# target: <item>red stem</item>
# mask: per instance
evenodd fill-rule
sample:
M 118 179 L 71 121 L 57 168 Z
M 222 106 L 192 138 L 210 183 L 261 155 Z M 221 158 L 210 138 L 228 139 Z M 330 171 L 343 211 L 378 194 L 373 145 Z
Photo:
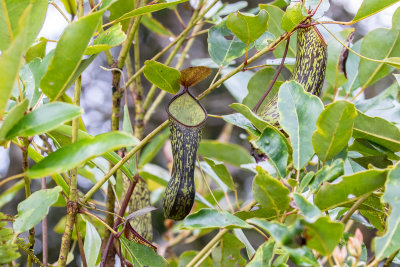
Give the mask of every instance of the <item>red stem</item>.
M 273 79 L 268 88 L 264 94 L 260 99 L 256 105 L 253 109 L 253 112 L 257 113 L 258 110 L 261 105 L 265 99 L 266 97 L 272 89 L 277 79 L 283 68 L 285 60 L 287 54 L 290 41 L 290 36 L 287 40 L 285 50 L 282 59 L 281 63 Z

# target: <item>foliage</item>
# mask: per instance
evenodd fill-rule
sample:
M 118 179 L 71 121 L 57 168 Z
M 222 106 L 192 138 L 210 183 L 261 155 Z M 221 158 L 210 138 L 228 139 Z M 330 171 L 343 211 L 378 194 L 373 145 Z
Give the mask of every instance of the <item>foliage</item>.
M 18 203 L 15 216 L 0 213 L 0 264 L 24 263 L 20 254 L 26 255 L 28 267 L 34 262 L 42 266 L 49 260 L 40 257 L 35 244 L 35 226 L 54 213 L 53 207 L 61 207 L 65 213 L 54 230 L 63 234 L 61 244 L 50 243 L 61 250 L 57 266 L 65 266 L 77 251 L 71 250 L 72 239 L 78 239 L 80 258 L 89 266 L 114 263 L 115 258 L 135 266 L 286 266 L 322 266 L 327 262 L 341 266 L 376 266 L 382 261 L 399 263 L 400 237 L 400 149 L 399 110 L 400 7 L 393 15 L 391 29 L 374 29 L 353 44 L 351 40 L 355 29 L 350 26 L 398 2 L 391 0 L 364 0 L 353 19 L 348 22 L 319 21 L 330 8 L 329 1 L 307 0 L 292 4 L 285 0 L 267 1 L 255 9 L 247 8 L 249 0 L 228 4 L 218 0 L 132 1 L 118 0 L 88 1 L 83 10 L 84 1 L 62 0 L 63 10 L 52 0 L 3 0 L 0 7 L 0 145 L 18 147 L 22 156 L 22 173 L 0 180 L 0 185 L 20 179 L 0 194 L 0 207 L 17 199 L 17 193 L 25 189 L 25 199 Z M 101 53 L 107 60 L 111 99 L 111 131 L 94 136 L 89 134 L 81 117 L 87 103 L 81 103 L 82 76 L 86 77 L 88 68 Z M 320 97 L 304 91 L 304 84 L 286 79 L 295 69 L 297 29 L 312 27 L 328 52 L 324 88 Z M 226 89 L 232 95 L 231 114 L 209 116 L 226 124 L 218 139 L 209 134 L 200 142 L 201 131 L 207 114 L 198 100 L 208 109 L 215 97 L 220 105 L 219 93 Z M 68 23 L 58 40 L 49 40 L 39 34 L 49 5 L 54 5 Z M 140 58 L 141 52 L 149 44 L 140 42 L 141 25 L 158 38 L 171 38 L 152 58 Z M 181 69 L 193 52 L 193 40 L 203 33 L 207 33 L 208 58 L 192 59 L 193 68 Z M 183 128 L 167 130 L 168 121 L 161 123 L 151 117 L 167 94 L 176 95 L 168 109 L 170 121 Z M 165 205 L 174 207 L 172 218 L 184 218 L 180 223 L 167 219 L 150 225 L 151 212 L 159 206 L 167 187 Z M 158 13 L 173 15 L 184 28 L 178 35 L 159 20 Z M 272 126 L 256 111 L 275 104 L 279 120 Z M 353 223 L 366 226 L 374 238 L 373 243 L 364 242 L 361 230 L 347 232 Z M 31 193 L 32 179 L 52 177 L 48 187 Z M 186 244 L 205 236 L 208 243 L 199 250 L 189 250 Z M 193 9 L 190 20 L 184 22 L 179 14 L 191 4 Z M 365 93 L 373 87 L 381 93 L 366 100 Z M 196 98 L 188 88 L 195 86 L 203 91 Z M 251 238 L 255 233 L 266 240 L 259 245 Z M 254 62 L 267 54 L 263 65 L 255 67 Z M 84 178 L 91 188 L 85 191 L 80 185 Z M 56 42 L 55 50 L 46 49 L 49 42 Z M 159 233 L 156 240 L 148 240 L 153 231 Z M 302 65 L 302 74 L 314 67 Z M 96 208 L 94 202 L 101 202 L 105 208 Z M 197 114 L 196 121 L 186 121 L 189 117 Z M 382 80 L 393 82 L 386 89 Z M 262 99 L 270 83 L 270 93 Z M 172 139 L 172 158 L 168 139 Z M 159 60 L 168 52 L 165 62 Z M 374 257 L 365 253 L 369 248 Z M 178 249 L 173 246 L 185 244 Z

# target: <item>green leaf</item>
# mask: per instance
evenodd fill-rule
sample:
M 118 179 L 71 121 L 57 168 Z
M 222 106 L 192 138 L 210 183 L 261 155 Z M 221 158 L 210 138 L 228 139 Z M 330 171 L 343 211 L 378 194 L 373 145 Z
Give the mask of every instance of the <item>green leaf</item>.
M 4 110 L 11 95 L 13 87 L 22 63 L 24 53 L 34 40 L 42 25 L 46 12 L 47 1 L 43 0 L 37 0 L 29 4 L 24 1 L 8 1 L 12 3 L 8 10 L 4 9 L 4 2 L 0 8 L 0 17 L 4 18 L 8 17 L 9 10 L 15 9 L 20 11 L 18 18 L 15 35 L 12 42 L 4 47 L 1 54 L 0 61 L 0 120 L 3 116 Z M 5 40 L 9 38 L 1 35 L 6 35 L 11 36 L 15 33 L 0 31 L 0 41 L 1 39 L 0 45 Z M 0 19 L 0 29 L 10 29 L 11 25 L 9 25 L 3 28 L 6 21 Z
M 106 152 L 129 146 L 133 146 L 137 144 L 137 139 L 130 135 L 120 132 L 112 132 L 108 133 L 102 134 L 92 138 L 87 138 L 65 146 L 52 153 L 38 163 L 34 165 L 28 170 L 27 175 L 32 178 L 43 177 L 52 174 L 69 170 L 84 163 L 91 158 L 102 155 Z
M 235 114 L 223 115 L 222 117 L 225 121 L 236 126 L 246 130 L 247 131 L 255 136 L 257 136 L 260 134 L 249 120 L 243 115 L 239 113 L 233 113 Z
M 381 118 L 377 117 L 370 117 L 359 112 L 354 122 L 353 133 L 353 138 L 360 138 L 368 140 L 380 145 L 394 152 L 400 151 L 400 130 L 393 124 Z
M 231 30 L 242 42 L 249 44 L 256 40 L 266 31 L 268 24 L 269 15 L 265 10 L 261 10 L 258 15 L 248 14 L 243 14 L 239 12 L 235 13 L 232 13 L 228 16 L 226 24 L 227 28 Z
M 74 105 L 58 102 L 44 105 L 23 117 L 7 134 L 7 139 L 12 139 L 13 137 L 20 136 L 26 137 L 41 134 L 50 131 L 63 124 L 82 114 L 82 109 Z
M 153 32 L 162 36 L 170 37 L 175 35 L 171 32 L 165 27 L 157 20 L 152 17 L 151 14 L 147 14 L 142 16 L 140 22 L 148 29 Z
M 342 206 L 348 203 L 356 201 L 360 197 L 368 193 L 370 193 L 382 187 L 386 181 L 387 171 L 385 170 L 380 170 L 370 169 L 372 170 L 361 171 L 347 176 L 343 176 L 342 181 L 338 183 L 334 184 L 329 183 L 325 183 L 317 193 L 314 198 L 314 202 L 321 210 L 330 209 L 337 207 Z
M 57 174 L 50 175 L 50 177 L 54 180 L 57 185 L 61 187 L 64 193 L 68 198 L 69 194 L 69 186 L 61 175 Z M 37 163 L 37 162 L 41 161 L 44 157 L 32 147 L 30 146 L 28 149 L 28 155 L 33 161 Z
M 19 1 L 11 0 L 3 0 L 0 9 L 0 50 L 3 51 L 9 48 L 10 45 L 17 42 L 25 48 L 22 49 L 27 49 L 35 40 L 41 28 L 45 18 L 47 9 L 47 0 L 17 0 Z M 21 39 L 22 35 L 26 35 Z
M 254 256 L 255 252 L 256 252 L 248 239 L 245 234 L 244 234 L 242 229 L 239 229 L 237 228 L 232 230 L 235 235 L 246 247 L 247 254 L 250 259 Z
M 236 190 L 236 188 L 232 177 L 225 165 L 221 162 L 217 161 L 204 157 L 204 159 L 207 163 L 212 169 L 215 173 L 228 188 L 234 191 Z
M 347 80 L 343 72 L 340 71 L 339 68 L 341 54 L 344 47 L 332 36 L 326 39 L 327 47 L 327 54 L 326 73 L 326 77 L 325 79 L 329 86 L 329 92 L 333 93 L 335 88 L 339 88 L 347 82 Z M 336 36 L 341 42 L 346 43 L 348 36 L 354 32 L 355 28 L 349 28 L 335 33 Z
M 38 42 L 34 44 L 30 47 L 29 48 L 26 53 L 25 56 L 26 63 L 28 63 L 36 58 L 40 58 L 42 59 L 45 57 L 46 53 L 46 48 L 48 40 L 42 37 Z
M 24 101 L 18 104 L 11 109 L 8 113 L 0 128 L 0 142 L 5 139 L 5 138 L 8 133 L 19 121 L 24 115 L 24 113 L 28 107 L 29 103 L 28 99 L 25 99 Z
M 6 219 L 10 219 L 1 212 L 0 213 L 0 245 L 1 243 L 0 250 L 0 264 L 3 265 L 9 264 L 11 262 L 19 258 L 21 256 L 18 252 L 18 248 L 14 241 L 12 243 L 14 233 L 13 232 L 10 228 L 4 227 L 8 225 Z
M 313 252 L 307 247 L 305 246 L 298 248 L 292 248 L 285 246 L 284 249 L 288 252 L 290 256 L 290 260 L 297 266 L 320 266 L 319 262 L 315 259 Z M 277 261 L 275 260 L 274 264 Z
M 224 228 L 228 229 L 241 228 L 252 228 L 246 222 L 226 211 L 218 211 L 214 209 L 205 208 L 200 210 L 199 211 L 188 216 L 185 219 L 182 226 L 183 229 L 205 229 Z
M 375 14 L 384 9 L 398 2 L 398 0 L 364 0 L 352 21 L 355 22 L 359 21 L 365 18 Z
M 166 8 L 174 6 L 180 3 L 186 2 L 189 0 L 177 0 L 175 1 L 171 1 L 164 3 L 148 5 L 141 7 L 135 9 L 123 15 L 117 19 L 117 21 L 121 21 L 127 19 L 137 16 L 146 14 L 161 10 Z
M 267 11 L 270 17 L 267 30 L 272 33 L 275 37 L 282 35 L 285 31 L 282 29 L 281 24 L 282 19 L 285 13 L 282 10 L 282 9 L 276 6 L 268 4 L 259 4 L 260 9 L 263 9 Z M 296 53 L 296 42 L 292 41 L 289 45 L 289 50 L 288 48 L 287 56 L 288 58 L 293 57 L 295 57 Z M 283 53 L 285 49 L 283 45 L 281 45 L 276 48 L 273 52 L 276 58 L 277 57 L 282 57 Z M 292 35 L 293 40 L 295 39 L 295 35 L 296 34 Z
M 57 201 L 59 193 L 61 192 L 61 188 L 57 186 L 57 187 L 50 189 L 45 189 L 37 191 L 30 196 L 26 199 L 19 203 L 17 208 L 18 212 L 18 216 L 13 225 L 14 231 L 17 233 L 22 233 L 30 229 L 40 222 L 44 217 L 48 214 L 50 206 Z
M 298 83 L 294 81 L 286 82 L 280 87 L 278 97 L 278 106 L 280 117 L 280 123 L 283 129 L 289 134 L 293 149 L 293 159 L 295 168 L 300 169 L 304 167 L 312 157 L 314 154 L 312 143 L 312 134 L 316 129 L 316 123 L 319 115 L 323 109 L 323 105 L 318 97 L 304 91 L 303 87 Z
M 268 123 L 267 123 L 251 111 L 250 108 L 242 104 L 238 103 L 234 103 L 230 105 L 230 107 L 243 115 L 261 132 L 268 126 Z
M 227 143 L 223 143 L 215 140 L 202 140 L 198 150 L 198 154 L 204 157 L 209 157 L 238 167 L 243 164 L 252 163 L 255 161 L 250 155 L 248 151 L 242 147 L 236 144 Z
M 178 267 L 186 267 L 193 258 L 197 255 L 198 251 L 197 251 L 188 250 L 184 252 L 179 256 L 179 260 Z M 213 267 L 213 263 L 210 257 L 206 257 L 199 266 L 200 267 Z
M 341 238 L 343 234 L 344 229 L 344 225 L 339 222 L 334 222 L 330 221 L 329 217 L 320 217 L 316 222 L 312 223 L 305 223 L 305 233 L 307 241 L 306 242 L 307 247 L 315 250 L 323 255 L 327 256 L 331 254 L 336 246 L 338 245 Z
M 214 26 L 209 29 L 207 42 L 208 44 L 208 52 L 212 60 L 219 66 L 226 66 L 235 59 L 241 56 L 245 53 L 246 49 L 246 44 L 241 41 L 235 36 L 230 40 L 227 40 L 226 37 L 231 36 L 232 32 L 227 28 L 225 19 L 222 22 Z
M 101 239 L 95 227 L 88 221 L 86 221 L 86 232 L 84 244 L 84 250 L 87 263 L 89 267 L 96 266 L 97 259 L 99 255 L 100 251 L 101 243 Z
M 274 248 L 275 242 L 271 240 L 265 242 L 257 249 L 256 253 L 249 263 L 245 266 L 250 267 L 256 267 L 271 266 L 272 261 L 274 258 Z
M 140 154 L 139 162 L 139 166 L 143 166 L 146 164 L 151 162 L 158 153 L 163 147 L 170 135 L 170 130 L 166 129 L 155 137 L 142 151 Z
M 128 256 L 131 258 L 131 262 L 136 266 L 147 266 L 151 267 L 162 266 L 169 266 L 168 262 L 161 256 L 156 253 L 153 249 L 145 245 L 138 243 L 134 241 L 131 241 L 121 236 L 120 240 L 122 245 L 126 251 Z
M 214 248 L 212 252 L 213 266 L 218 267 L 245 266 L 246 261 L 241 254 L 241 250 L 245 246 L 233 235 L 227 232 L 222 239 L 220 245 L 216 248 Z
M 100 11 L 84 17 L 68 25 L 57 44 L 54 56 L 51 60 L 46 73 L 41 80 L 40 86 L 44 94 L 53 100 L 62 96 L 68 88 L 67 86 L 72 80 L 74 73 L 78 68 L 87 46 L 98 25 L 104 11 Z
M 293 193 L 293 199 L 301 212 L 304 215 L 307 222 L 312 223 L 316 221 L 321 215 L 321 211 L 314 205 L 307 201 L 301 194 L 297 193 Z
M 253 75 L 249 81 L 247 86 L 248 92 L 247 96 L 243 99 L 243 104 L 249 107 L 254 107 L 258 102 L 261 97 L 262 97 L 266 90 L 266 84 L 269 84 L 273 78 L 276 71 L 273 67 L 267 67 L 258 71 Z M 268 103 L 279 90 L 279 86 L 274 86 L 271 91 L 264 100 L 263 104 Z M 261 105 L 259 109 L 260 110 L 262 109 L 263 105 Z
M 317 128 L 312 137 L 312 144 L 317 155 L 322 162 L 326 162 L 334 157 L 346 147 L 352 135 L 353 129 L 353 124 L 357 114 L 354 104 L 341 100 L 327 105 L 320 115 L 317 121 Z
M 53 139 L 53 141 L 56 140 L 56 142 L 61 144 L 61 146 L 64 146 L 71 143 L 72 131 L 72 127 L 67 125 L 62 125 L 57 128 L 51 132 L 50 131 L 49 137 Z M 111 163 L 115 165 L 116 164 L 120 161 L 121 161 L 121 157 L 116 153 L 113 151 L 111 151 L 104 154 L 103 157 Z M 125 173 L 125 175 L 129 177 L 133 177 L 135 175 L 130 171 L 129 164 L 130 163 L 125 163 L 125 164 L 121 166 L 120 170 Z M 93 138 L 93 136 L 79 129 L 78 134 L 78 139 Z M 135 144 L 139 143 L 139 141 L 136 137 L 132 137 L 135 138 Z
M 392 207 L 391 213 L 388 219 L 388 225 L 386 233 L 384 235 L 375 238 L 375 255 L 377 259 L 383 259 L 388 257 L 400 248 L 400 200 L 399 196 L 400 186 L 400 164 L 396 164 L 396 165 L 388 174 L 388 178 L 385 185 L 385 191 L 382 198 L 387 203 Z
M 17 182 L 7 189 L 0 194 L 0 209 L 5 205 L 9 203 L 13 200 L 15 196 L 24 186 L 24 181 L 22 180 L 18 182 Z
M 161 89 L 171 94 L 175 94 L 179 91 L 180 87 L 179 82 L 179 78 L 181 77 L 181 73 L 177 70 L 171 67 L 165 65 L 156 61 L 150 60 L 146 60 L 144 68 L 144 74 L 147 79 L 152 83 Z
M 284 178 L 286 175 L 287 169 L 286 169 L 291 151 L 289 151 L 290 148 L 286 140 L 276 128 L 268 126 L 262 133 L 258 139 L 253 142 L 257 148 L 267 155 L 269 159 L 271 164 L 273 165 L 276 170 L 279 177 Z
M 70 14 L 74 16 L 76 15 L 77 7 L 77 2 L 74 0 L 61 0 L 61 1 L 63 4 L 66 11 Z
M 285 244 L 286 240 L 291 239 L 291 235 L 292 235 L 288 226 L 279 223 L 273 222 L 271 222 L 264 219 L 260 219 L 257 218 L 253 219 L 248 219 L 247 222 L 249 223 L 257 226 L 263 230 L 269 233 L 274 240 L 282 244 Z
M 103 51 L 109 50 L 113 47 L 120 45 L 124 40 L 125 42 L 126 37 L 125 33 L 122 30 L 122 25 L 120 24 L 116 24 L 111 27 L 105 31 L 99 34 L 97 38 L 94 40 L 93 45 L 86 48 L 85 53 L 87 55 L 97 54 Z
M 328 11 L 330 7 L 329 0 L 322 0 L 320 4 L 319 2 L 321 1 L 317 0 L 305 0 L 304 3 L 304 7 L 306 7 L 308 9 L 315 10 L 316 7 L 319 6 L 317 11 L 316 12 L 313 17 L 315 19 L 317 19 L 323 16 Z
M 289 195 L 289 190 L 278 180 L 273 178 L 265 171 L 260 168 L 258 169 L 259 173 L 255 177 L 253 181 L 253 194 L 255 199 L 258 203 L 266 208 L 271 208 L 275 210 L 277 215 L 289 208 L 289 204 L 290 200 Z
M 344 173 L 344 163 L 342 159 L 337 159 L 330 165 L 326 165 L 320 169 L 319 169 L 315 175 L 314 179 L 311 184 L 312 191 L 313 190 L 317 190 L 323 182 L 327 181 L 328 182 L 332 182 L 337 178 L 343 175 Z
M 287 7 L 286 11 L 282 17 L 281 26 L 286 32 L 289 32 L 293 30 L 304 18 L 301 4 L 292 4 Z
M 379 28 L 369 32 L 363 39 L 361 47 L 361 55 L 378 60 L 383 60 L 392 57 L 400 57 L 400 29 L 395 25 L 399 25 L 400 21 L 400 9 L 397 9 L 393 16 L 392 29 Z M 359 77 L 360 85 L 363 89 L 373 84 L 384 77 L 386 77 L 393 69 L 392 67 L 382 62 L 374 62 L 361 58 L 359 68 Z M 382 3 L 388 1 L 380 1 Z
M 390 57 L 392 58 L 388 58 L 384 59 L 384 62 L 387 64 L 397 68 L 400 68 L 400 57 Z

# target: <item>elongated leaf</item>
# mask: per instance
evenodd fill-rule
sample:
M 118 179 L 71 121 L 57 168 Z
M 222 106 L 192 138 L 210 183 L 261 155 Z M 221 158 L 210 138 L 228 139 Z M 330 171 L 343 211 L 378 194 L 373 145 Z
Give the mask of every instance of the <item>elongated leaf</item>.
M 375 255 L 377 259 L 383 259 L 388 257 L 400 248 L 400 200 L 399 196 L 400 188 L 400 164 L 397 164 L 388 174 L 388 178 L 385 185 L 385 191 L 383 196 L 383 200 L 391 205 L 392 209 L 391 213 L 388 219 L 388 227 L 386 233 L 382 236 L 375 238 Z
M 168 139 L 170 135 L 170 131 L 171 130 L 167 129 L 166 130 L 160 133 L 157 137 L 153 139 L 151 143 L 146 146 L 143 150 L 140 155 L 139 164 L 139 166 L 143 166 L 148 163 L 152 161 L 153 159 L 163 147 L 167 139 Z
M 186 267 L 193 258 L 197 255 L 198 251 L 188 250 L 184 251 L 179 257 L 178 267 Z M 199 266 L 200 267 L 213 267 L 212 259 L 210 257 L 206 257 Z
M 177 70 L 171 67 L 165 65 L 161 63 L 155 61 L 145 60 L 144 74 L 147 79 L 152 83 L 161 89 L 167 92 L 172 94 L 176 94 L 180 89 L 179 82 L 179 78 L 181 77 L 181 73 Z
M 0 194 L 0 209 L 6 204 L 12 201 L 17 193 L 24 187 L 24 181 L 22 180 L 14 184 L 9 188 Z
M 294 193 L 293 195 L 293 199 L 301 212 L 304 215 L 307 222 L 312 223 L 316 221 L 321 215 L 321 211 L 314 205 L 307 201 L 302 195 L 298 193 Z
M 243 230 L 241 229 L 235 228 L 237 229 L 233 229 L 233 232 L 235 235 L 246 247 L 247 254 L 249 258 L 252 258 L 256 252 L 251 244 L 244 233 L 243 234 Z
M 249 107 L 253 108 L 266 91 L 266 87 L 270 82 L 273 78 L 276 71 L 273 67 L 267 67 L 258 71 L 253 75 L 249 81 L 247 86 L 248 92 L 247 96 L 243 99 L 243 104 Z M 278 92 L 279 86 L 274 86 L 270 93 L 267 96 L 263 103 L 268 103 L 269 100 Z M 259 109 L 260 110 L 262 109 L 263 105 L 261 105 Z
M 148 29 L 153 32 L 162 36 L 171 37 L 169 36 L 174 36 L 172 32 L 171 32 L 161 23 L 157 20 L 152 17 L 151 14 L 147 14 L 147 15 L 142 16 L 140 22 Z
M 126 249 L 127 253 L 131 259 L 134 266 L 160 266 L 160 267 L 169 265 L 167 261 L 163 257 L 159 255 L 151 248 L 145 245 L 143 245 L 134 241 L 131 241 L 123 237 L 120 238 L 122 246 Z
M 227 122 L 243 129 L 256 136 L 257 136 L 260 134 L 249 120 L 243 115 L 239 113 L 233 113 L 235 114 L 231 114 L 222 116 L 223 119 Z
M 17 36 L 21 34 L 26 36 L 22 39 L 18 39 L 19 44 L 24 45 L 24 49 L 28 48 L 36 38 L 41 28 L 45 18 L 47 9 L 47 0 L 20 0 L 16 1 L 12 0 L 3 0 L 0 9 L 0 50 L 3 51 L 7 49 L 11 43 L 17 42 Z
M 294 81 L 283 83 L 280 88 L 278 96 L 278 106 L 280 117 L 280 123 L 282 127 L 290 136 L 293 149 L 293 161 L 296 169 L 300 169 L 305 166 L 314 154 L 314 151 L 312 145 L 312 134 L 316 128 L 316 123 L 319 115 L 323 109 L 323 105 L 318 97 L 304 91 L 303 87 L 298 83 Z
M 246 261 L 241 254 L 241 250 L 245 247 L 233 234 L 227 233 L 223 237 L 219 246 L 212 250 L 213 267 L 218 267 L 244 266 Z
M 57 142 L 61 143 L 62 146 L 64 146 L 71 143 L 72 131 L 72 127 L 67 125 L 63 125 L 58 127 L 50 133 L 50 137 L 54 140 L 54 136 L 56 136 Z M 121 158 L 118 154 L 113 151 L 111 151 L 104 154 L 103 157 L 111 163 L 115 165 L 116 164 L 121 160 Z M 125 164 L 121 166 L 120 170 L 127 176 L 129 177 L 133 177 L 135 175 L 130 171 L 129 164 L 130 163 L 125 163 Z M 78 134 L 78 139 L 91 138 L 93 138 L 93 136 L 79 129 Z M 135 144 L 139 143 L 139 139 L 135 138 L 136 139 Z M 63 136 L 63 140 L 61 141 L 59 136 Z
M 0 142 L 5 138 L 9 131 L 13 128 L 24 115 L 24 113 L 28 107 L 29 103 L 28 99 L 25 99 L 24 101 L 18 104 L 11 109 L 8 113 L 0 128 Z
M 88 267 L 92 267 L 96 266 L 96 262 L 100 251 L 101 241 L 100 235 L 98 233 L 95 227 L 88 221 L 86 221 L 86 232 L 84 244 L 84 250 L 86 259 L 88 266 Z
M 225 66 L 229 64 L 233 60 L 241 56 L 245 53 L 246 49 L 246 44 L 241 41 L 235 36 L 231 40 L 227 40 L 225 37 L 232 35 L 232 32 L 228 29 L 226 25 L 226 21 L 225 20 L 220 23 L 210 28 L 207 41 L 208 43 L 208 51 L 211 58 L 218 66 Z
M 40 190 L 34 193 L 29 197 L 23 201 L 18 204 L 18 216 L 13 225 L 14 231 L 18 233 L 22 233 L 32 228 L 38 223 L 46 216 L 49 211 L 50 206 L 57 201 L 61 188 L 57 186 L 57 187 L 50 189 L 46 189 Z
M 286 168 L 289 160 L 289 153 L 290 153 L 288 145 L 285 141 L 285 137 L 282 137 L 280 132 L 276 128 L 269 126 L 264 130 L 260 136 L 255 142 L 257 148 L 268 156 L 269 162 L 273 165 L 277 172 L 278 176 L 282 178 L 286 176 L 286 172 L 287 172 Z
M 259 168 L 259 172 L 255 177 L 253 181 L 253 194 L 256 201 L 260 204 L 266 208 L 271 208 L 275 210 L 278 216 L 282 212 L 289 208 L 289 204 L 290 200 L 289 195 L 289 190 L 278 180 L 273 178 L 266 172 Z
M 400 68 L 400 57 L 390 57 L 392 58 L 388 58 L 384 60 L 385 62 L 385 63 L 397 68 Z
M 311 185 L 312 190 L 317 190 L 323 182 L 328 181 L 328 182 L 332 182 L 337 178 L 343 175 L 344 173 L 344 163 L 342 159 L 337 159 L 330 165 L 326 165 L 317 171 Z
M 131 11 L 118 18 L 117 21 L 121 21 L 127 19 L 137 16 L 146 14 L 161 10 L 169 7 L 174 6 L 180 3 L 186 2 L 189 0 L 178 0 L 174 1 L 170 1 L 165 3 L 155 4 L 144 6 Z
M 242 104 L 238 103 L 234 103 L 229 106 L 246 117 L 261 133 L 268 125 L 268 123 L 267 123 L 258 116 L 251 111 L 250 108 Z
M 365 194 L 370 193 L 378 189 L 383 186 L 386 180 L 387 172 L 386 170 L 378 170 L 373 169 L 359 172 L 347 176 L 344 176 L 341 182 L 334 184 L 327 183 L 322 186 L 315 196 L 314 202 L 321 210 L 334 208 L 335 207 L 342 206 L 346 204 L 354 201 Z
M 67 184 L 62 176 L 58 174 L 53 174 L 49 176 L 53 179 L 56 184 L 62 188 L 64 194 L 68 197 L 69 195 L 69 185 Z M 28 154 L 31 159 L 37 163 L 37 162 L 41 161 L 44 157 L 38 152 L 30 146 L 28 149 Z
M 271 266 L 271 263 L 274 257 L 274 247 L 275 243 L 273 240 L 269 240 L 269 241 L 264 243 L 257 249 L 256 253 L 249 263 L 248 262 L 247 267 L 254 267 Z
M 236 190 L 236 188 L 232 177 L 225 165 L 221 162 L 217 161 L 204 157 L 204 159 L 207 163 L 212 169 L 215 173 L 220 179 L 228 188 L 232 190 Z
M 363 39 L 361 47 L 361 55 L 374 59 L 383 60 L 390 57 L 400 57 L 400 30 L 397 25 L 400 23 L 400 9 L 397 9 L 393 16 L 392 29 L 380 28 L 374 30 L 368 33 Z M 373 84 L 390 73 L 394 68 L 384 63 L 372 62 L 362 58 L 360 61 L 359 70 L 359 79 L 361 87 L 364 88 Z M 383 3 L 388 1 L 382 1 Z
M 95 31 L 104 11 L 100 11 L 84 17 L 68 25 L 57 44 L 54 56 L 51 60 L 50 64 L 46 73 L 41 80 L 40 86 L 44 94 L 45 94 L 51 99 L 57 99 L 63 95 L 68 88 L 67 85 L 71 80 L 75 71 L 77 70 L 82 57 L 91 38 Z
M 355 22 L 359 21 L 365 18 L 375 14 L 391 5 L 395 4 L 399 0 L 382 0 L 384 1 L 378 0 L 364 0 L 352 21 Z
M 228 212 L 224 211 L 220 212 L 214 209 L 210 209 L 206 208 L 199 211 L 186 217 L 183 224 L 182 229 L 202 229 L 225 228 L 230 229 L 237 228 L 248 228 L 252 227 L 242 220 Z
M 32 136 L 44 133 L 50 131 L 63 124 L 82 114 L 82 109 L 74 105 L 58 102 L 44 105 L 23 117 L 8 133 L 6 137 L 9 139 L 11 139 L 16 136 L 21 136 L 25 137 Z
M 122 27 L 121 24 L 116 24 L 111 27 L 105 31 L 100 34 L 99 35 L 94 41 L 92 45 L 86 48 L 85 54 L 88 55 L 100 53 L 100 52 L 111 49 L 113 47 L 117 46 L 123 42 L 126 38 L 126 34 L 122 31 Z
M 238 145 L 229 143 L 222 143 L 218 141 L 212 140 L 202 140 L 199 147 L 198 152 L 199 155 L 211 158 L 230 164 L 237 166 L 241 166 L 240 165 L 254 162 L 254 159 L 250 156 L 249 152 L 242 147 Z
M 16 23 L 18 31 L 17 31 L 12 43 L 6 45 L 3 49 L 7 48 L 7 50 L 3 50 L 0 57 L 0 120 L 3 116 L 4 110 L 6 107 L 8 100 L 11 95 L 12 89 L 22 63 L 23 58 L 22 57 L 29 46 L 34 40 L 42 25 L 46 11 L 46 0 L 37 0 L 31 4 L 26 5 L 25 1 L 21 2 L 11 1 L 15 6 L 9 6 L 10 9 L 6 10 L 3 3 L 1 4 L 0 13 L 0 25 L 1 31 L 10 29 L 10 27 L 3 28 L 5 21 L 2 19 L 8 17 L 8 13 L 11 8 L 21 9 L 18 23 Z M 4 32 L 0 32 L 0 36 L 4 34 L 9 35 L 7 34 L 13 35 L 13 33 Z M 1 43 L 9 38 L 3 36 Z M 35 10 L 35 8 L 39 8 L 40 10 Z
M 347 80 L 343 72 L 339 71 L 339 66 L 341 58 L 341 54 L 343 49 L 343 47 L 333 36 L 329 36 L 326 41 L 327 45 L 327 54 L 328 54 L 326 66 L 326 72 L 327 74 L 325 79 L 329 86 L 329 92 L 334 92 L 334 88 L 338 88 L 345 84 Z M 338 32 L 334 34 L 341 42 L 345 43 L 350 34 L 351 34 L 356 30 L 353 28 L 349 28 Z M 359 57 L 358 60 L 359 63 Z
M 360 138 L 368 140 L 378 144 L 394 152 L 400 151 L 400 130 L 396 126 L 389 122 L 381 118 L 377 117 L 369 117 L 359 112 L 354 122 L 353 137 L 356 138 Z
M 66 171 L 80 165 L 89 159 L 103 154 L 109 151 L 129 146 L 133 146 L 137 144 L 137 139 L 131 136 L 121 132 L 111 132 L 109 133 L 101 134 L 93 138 L 84 139 L 63 147 L 52 153 L 41 161 L 30 168 L 27 173 L 30 178 L 42 177 L 59 172 Z
M 346 147 L 351 137 L 353 128 L 353 124 L 357 114 L 354 104 L 346 101 L 337 101 L 328 105 L 327 105 L 320 115 L 317 122 L 317 129 L 312 136 L 312 143 L 315 151 L 321 161 L 325 162 L 331 159 Z
M 77 2 L 74 0 L 61 0 L 61 2 L 62 2 L 64 6 L 66 11 L 70 14 L 74 16 L 76 15 L 77 7 Z
M 293 30 L 303 19 L 304 17 L 302 12 L 302 8 L 301 4 L 292 4 L 287 7 L 287 8 L 282 18 L 281 26 L 285 31 L 289 32 Z
M 285 32 L 282 28 L 281 26 L 281 22 L 284 15 L 284 11 L 280 8 L 274 5 L 268 4 L 259 4 L 260 9 L 263 9 L 267 11 L 270 17 L 267 30 L 272 33 L 275 37 L 276 38 Z M 295 57 L 296 53 L 296 42 L 292 41 L 289 45 L 289 48 L 287 53 L 287 57 Z M 285 49 L 284 46 L 279 46 L 274 50 L 274 54 L 277 58 L 282 57 L 283 53 Z M 292 34 L 293 41 L 295 38 L 295 34 L 293 36 Z
M 265 10 L 261 10 L 257 15 L 248 14 L 243 14 L 239 12 L 235 13 L 231 13 L 228 17 L 226 25 L 241 41 L 248 44 L 255 41 L 257 39 L 266 31 L 268 24 L 269 15 Z
M 316 222 L 312 223 L 305 223 L 306 229 L 305 228 L 306 237 L 307 241 L 306 242 L 307 247 L 311 248 L 317 251 L 323 255 L 330 255 L 338 244 L 343 234 L 344 229 L 344 225 L 339 222 L 334 222 L 330 221 L 329 217 L 320 217 Z

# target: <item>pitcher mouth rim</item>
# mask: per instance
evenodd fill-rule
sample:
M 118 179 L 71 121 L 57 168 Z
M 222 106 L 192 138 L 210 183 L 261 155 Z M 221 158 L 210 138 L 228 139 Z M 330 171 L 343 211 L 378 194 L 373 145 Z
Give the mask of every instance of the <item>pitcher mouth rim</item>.
M 201 126 L 205 123 L 208 117 L 208 114 L 206 110 L 201 104 L 190 92 L 186 87 L 182 92 L 174 96 L 169 102 L 166 108 L 166 111 L 169 117 L 170 117 L 179 124 L 186 127 L 193 128 Z M 169 112 L 169 107 L 172 102 L 185 93 L 187 93 L 201 108 L 204 112 L 205 116 L 204 120 L 199 123 L 195 125 L 188 125 L 184 123 L 183 123 L 174 116 Z

